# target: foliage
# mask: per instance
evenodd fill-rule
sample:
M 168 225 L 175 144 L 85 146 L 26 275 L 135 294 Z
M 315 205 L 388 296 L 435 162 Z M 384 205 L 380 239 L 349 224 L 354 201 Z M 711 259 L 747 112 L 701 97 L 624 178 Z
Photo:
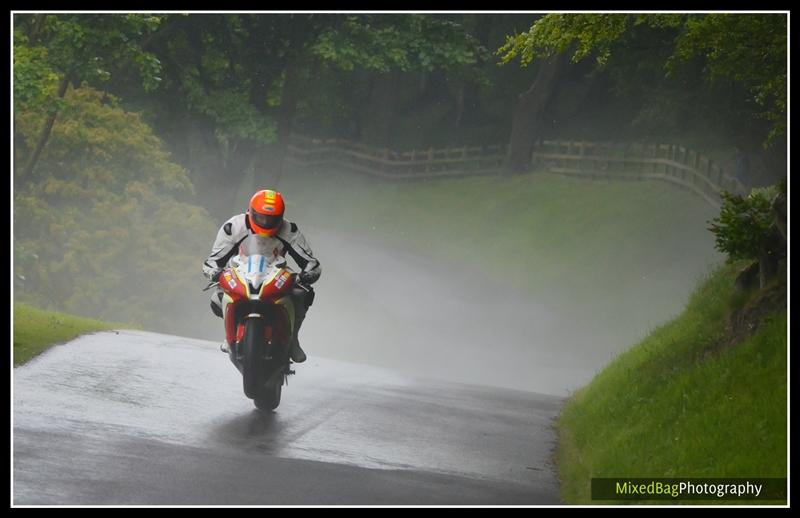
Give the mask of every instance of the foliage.
M 274 142 L 277 137 L 277 130 L 275 120 L 270 117 L 264 117 L 249 101 L 246 85 L 205 92 L 192 78 L 186 77 L 184 83 L 188 106 L 209 117 L 216 123 L 220 138 L 229 139 L 249 139 L 265 143 Z
M 54 15 L 42 14 L 21 14 L 13 16 L 15 62 L 20 72 L 15 72 L 15 108 L 14 129 L 15 145 L 22 145 L 17 127 L 17 115 L 28 111 L 39 112 L 44 108 L 49 114 L 45 123 L 43 119 L 38 136 L 36 151 L 30 154 L 24 168 L 26 175 L 35 170 L 41 149 L 47 144 L 54 119 L 64 106 L 63 97 L 68 86 L 85 81 L 96 83 L 107 81 L 114 74 L 122 75 L 127 79 L 131 70 L 138 72 L 143 90 L 149 92 L 159 84 L 160 61 L 143 49 L 145 40 L 165 17 L 159 16 L 126 14 L 122 15 L 72 14 Z M 24 170 L 19 160 L 15 165 L 17 170 Z M 58 88 L 53 87 L 57 81 Z
M 672 34 L 669 56 L 664 60 L 657 52 L 652 56 L 660 62 L 665 75 L 675 74 L 678 68 L 699 59 L 704 63 L 703 76 L 710 83 L 724 79 L 743 86 L 748 93 L 749 99 L 762 108 L 759 116 L 770 120 L 771 126 L 766 143 L 785 133 L 787 109 L 787 16 L 782 14 L 550 14 L 536 21 L 528 31 L 507 37 L 505 44 L 497 51 L 504 64 L 519 56 L 524 67 L 536 59 L 567 51 L 572 52 L 572 60 L 576 62 L 593 55 L 601 68 L 610 64 L 612 56 L 631 44 L 637 33 L 647 29 L 657 29 Z
M 160 141 L 143 122 L 138 114 L 124 111 L 115 97 L 84 85 L 84 87 L 68 91 L 62 115 L 56 124 L 42 164 L 51 174 L 44 184 L 46 190 L 72 200 L 89 198 L 99 189 L 119 192 L 133 179 L 152 181 L 159 188 L 171 193 L 192 192 L 192 186 L 181 167 L 168 162 L 168 155 L 161 148 Z M 18 131 L 30 141 L 41 125 L 44 113 L 24 110 L 18 116 Z
M 53 69 L 48 60 L 48 49 L 43 46 L 30 46 L 26 35 L 20 29 L 14 29 L 14 60 L 13 73 L 14 87 L 13 91 L 15 106 L 19 112 L 32 109 L 54 109 L 53 99 L 59 79 L 59 74 Z
M 14 225 L 15 253 L 19 298 L 47 306 L 103 319 L 121 319 L 157 327 L 168 321 L 181 293 L 197 284 L 200 260 L 208 251 L 208 240 L 217 229 L 204 210 L 190 204 L 194 189 L 183 168 L 171 162 L 160 141 L 136 113 L 125 112 L 114 97 L 85 86 L 66 93 L 67 106 L 54 125 L 50 142 L 42 157 L 38 177 L 18 181 L 14 193 Z M 19 115 L 19 131 L 27 135 L 37 131 L 44 113 L 27 112 Z
M 50 67 L 61 76 L 67 74 L 81 81 L 100 82 L 108 80 L 114 72 L 121 72 L 131 67 L 138 72 L 145 90 L 153 90 L 161 80 L 159 76 L 161 66 L 159 60 L 152 54 L 141 49 L 144 38 L 155 31 L 167 15 L 117 14 L 61 14 L 57 15 L 37 14 L 16 14 L 14 18 L 15 36 L 19 32 L 35 33 L 35 41 L 27 41 L 32 47 L 46 47 L 46 60 Z M 31 28 L 40 22 L 42 27 L 38 29 Z
M 712 220 L 709 229 L 716 237 L 715 245 L 718 250 L 729 255 L 727 260 L 732 261 L 742 259 L 758 259 L 763 247 L 773 240 L 774 232 L 774 217 L 771 207 L 772 200 L 778 192 L 778 185 L 767 188 L 753 189 L 751 193 L 745 198 L 725 192 L 722 193 L 723 201 L 719 216 Z
M 506 43 L 497 52 L 504 64 L 520 55 L 522 65 L 527 66 L 537 58 L 546 58 L 566 51 L 575 45 L 572 61 L 577 62 L 595 52 L 598 64 L 605 64 L 610 56 L 613 46 L 629 29 L 632 20 L 628 15 L 610 14 L 549 14 L 535 22 L 529 31 L 507 37 Z
M 703 16 L 691 16 L 686 19 L 684 31 L 676 41 L 675 54 L 666 64 L 669 71 L 699 55 L 704 57 L 706 64 L 705 75 L 710 82 L 729 78 L 742 85 L 751 93 L 753 100 L 764 110 L 760 115 L 769 120 L 773 126 L 768 137 L 768 142 L 785 133 L 787 120 L 787 19 L 785 15 L 775 14 L 751 15 L 710 14 Z
M 266 144 L 276 141 L 276 125 L 274 114 L 268 113 L 269 107 L 266 99 L 254 94 L 254 90 L 262 86 L 273 94 L 280 91 L 274 77 L 268 79 L 260 77 L 256 72 L 262 64 L 258 60 L 254 36 L 243 25 L 241 15 L 195 17 L 196 22 L 192 24 L 182 23 L 176 33 L 157 50 L 165 64 L 164 88 L 159 101 L 170 106 L 170 113 L 200 114 L 212 123 L 219 141 L 225 143 L 247 140 Z M 261 60 L 268 61 L 267 56 L 261 55 Z
M 450 20 L 427 15 L 414 14 L 405 16 L 388 15 L 376 16 L 348 16 L 341 25 L 330 27 L 321 33 L 311 48 L 312 54 L 343 69 L 351 71 L 358 68 L 386 73 L 393 69 L 404 71 L 415 70 L 451 69 L 475 64 L 486 51 L 461 25 Z
M 302 108 L 315 107 L 323 117 L 329 115 L 331 105 L 340 105 L 345 99 L 333 85 L 317 89 L 319 76 L 327 74 L 328 82 L 340 78 L 330 70 L 352 75 L 356 70 L 383 73 L 393 70 L 408 71 L 459 70 L 473 66 L 487 51 L 458 23 L 440 16 L 422 15 L 360 15 L 340 16 L 318 15 L 259 16 L 249 15 L 195 17 L 181 28 L 160 50 L 166 69 L 165 85 L 192 111 L 208 116 L 215 124 L 215 131 L 226 141 L 247 139 L 264 144 L 274 142 L 277 137 L 277 119 L 286 97 L 285 85 L 290 68 L 298 83 L 289 86 L 306 94 L 297 97 Z M 321 89 L 325 103 L 319 102 Z

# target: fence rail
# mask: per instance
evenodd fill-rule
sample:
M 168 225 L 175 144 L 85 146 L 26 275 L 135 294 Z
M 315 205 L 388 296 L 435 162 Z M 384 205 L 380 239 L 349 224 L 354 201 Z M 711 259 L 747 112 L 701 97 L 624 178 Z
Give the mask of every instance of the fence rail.
M 548 170 L 553 173 L 588 178 L 644 180 L 653 179 L 665 181 L 694 192 L 716 207 L 720 206 L 720 192 L 725 191 L 741 194 L 747 193 L 747 187 L 717 164 L 703 155 L 682 146 L 668 144 L 606 143 L 571 141 L 546 141 L 536 142 L 532 156 L 532 168 Z
M 541 171 L 587 179 L 634 180 L 657 179 L 690 190 L 716 207 L 720 206 L 720 194 L 722 190 L 742 194 L 748 191 L 746 187 L 712 160 L 697 152 L 678 145 L 656 144 L 543 140 L 534 144 L 529 171 Z M 507 146 L 498 145 L 415 150 L 399 152 L 386 148 L 376 148 L 363 144 L 340 139 L 317 139 L 293 134 L 287 148 L 286 160 L 299 166 L 334 166 L 388 179 L 421 179 L 458 176 L 499 174 L 503 172 L 507 154 Z
M 432 148 L 399 152 L 386 148 L 375 148 L 358 143 L 337 139 L 312 139 L 307 137 L 293 136 L 287 148 L 287 160 L 298 165 L 309 166 L 331 165 L 352 169 L 379 177 L 395 179 L 412 179 L 483 174 L 496 174 L 501 171 L 505 157 L 505 148 L 499 145 L 437 149 Z

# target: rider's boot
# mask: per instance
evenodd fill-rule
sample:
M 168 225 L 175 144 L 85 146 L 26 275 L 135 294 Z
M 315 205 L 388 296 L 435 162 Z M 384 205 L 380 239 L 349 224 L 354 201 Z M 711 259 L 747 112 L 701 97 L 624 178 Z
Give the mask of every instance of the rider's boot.
M 306 354 L 300 346 L 298 339 L 294 337 L 291 345 L 290 356 L 293 362 L 298 363 L 303 363 L 307 358 Z
M 292 340 L 290 350 L 290 358 L 296 363 L 301 363 L 307 360 L 306 354 L 300 346 L 298 338 L 299 331 L 306 314 L 307 306 L 297 311 L 296 317 L 295 330 Z

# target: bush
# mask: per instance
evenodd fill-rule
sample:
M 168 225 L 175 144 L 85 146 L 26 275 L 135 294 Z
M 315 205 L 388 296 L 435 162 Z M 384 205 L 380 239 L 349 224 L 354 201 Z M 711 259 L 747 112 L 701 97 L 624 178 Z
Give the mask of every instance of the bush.
M 59 113 L 34 178 L 18 178 L 14 188 L 14 219 L 15 299 L 48 308 L 106 320 L 125 321 L 157 329 L 166 329 L 182 310 L 189 318 L 192 308 L 183 301 L 186 292 L 199 292 L 200 265 L 218 228 L 205 209 L 191 204 L 195 191 L 184 169 L 171 161 L 161 142 L 138 114 L 125 111 L 113 97 L 86 86 L 67 92 L 65 108 Z M 45 117 L 43 111 L 23 111 L 17 114 L 17 130 L 26 137 L 35 136 Z
M 786 192 L 785 183 L 768 187 L 753 189 L 746 198 L 726 192 L 722 193 L 723 202 L 719 217 L 713 219 L 708 229 L 715 234 L 715 246 L 717 250 L 727 254 L 729 262 L 743 259 L 758 260 L 761 274 L 761 286 L 774 275 L 781 252 L 781 240 L 776 223 L 776 216 L 773 206 L 773 201 Z

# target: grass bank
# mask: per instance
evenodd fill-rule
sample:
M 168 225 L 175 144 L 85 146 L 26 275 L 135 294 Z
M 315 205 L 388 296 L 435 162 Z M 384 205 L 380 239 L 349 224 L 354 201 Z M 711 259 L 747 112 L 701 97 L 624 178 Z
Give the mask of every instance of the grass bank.
M 740 264 L 722 266 L 696 290 L 683 314 L 655 330 L 641 342 L 618 357 L 566 403 L 558 422 L 559 446 L 556 454 L 564 503 L 612 503 L 591 501 L 590 480 L 594 477 L 787 477 L 787 324 L 785 279 L 763 290 L 740 293 L 732 287 Z
M 13 344 L 14 366 L 21 365 L 53 345 L 71 340 L 83 334 L 110 329 L 130 328 L 130 325 L 108 323 L 57 312 L 41 310 L 27 304 L 15 303 L 13 309 Z
M 713 236 L 707 229 L 707 222 L 719 212 L 694 194 L 660 182 L 589 181 L 541 173 L 507 177 L 468 177 L 423 181 L 391 182 L 340 171 L 320 170 L 287 172 L 280 187 L 287 200 L 287 217 L 305 229 L 314 247 L 314 232 L 348 233 L 436 257 L 456 266 L 464 264 L 526 292 L 554 310 L 569 316 L 596 335 L 597 344 L 628 344 L 642 337 L 650 328 L 679 313 L 698 280 L 724 258 L 715 250 Z M 336 250 L 314 249 L 322 262 Z M 594 353 L 606 363 L 609 357 L 597 346 Z
M 313 171 L 287 176 L 283 190 L 288 199 L 287 217 L 304 223 L 337 228 L 401 242 L 447 258 L 465 258 L 480 264 L 494 264 L 513 274 L 535 271 L 536 275 L 519 276 L 519 282 L 533 289 L 558 286 L 560 290 L 588 285 L 600 288 L 619 288 L 618 279 L 665 276 L 699 258 L 701 262 L 717 262 L 722 258 L 713 248 L 713 237 L 706 228 L 706 221 L 719 213 L 694 194 L 660 182 L 589 181 L 541 173 L 504 177 L 469 177 L 424 181 L 392 182 L 335 171 Z M 605 271 L 626 274 L 616 277 L 596 274 Z

